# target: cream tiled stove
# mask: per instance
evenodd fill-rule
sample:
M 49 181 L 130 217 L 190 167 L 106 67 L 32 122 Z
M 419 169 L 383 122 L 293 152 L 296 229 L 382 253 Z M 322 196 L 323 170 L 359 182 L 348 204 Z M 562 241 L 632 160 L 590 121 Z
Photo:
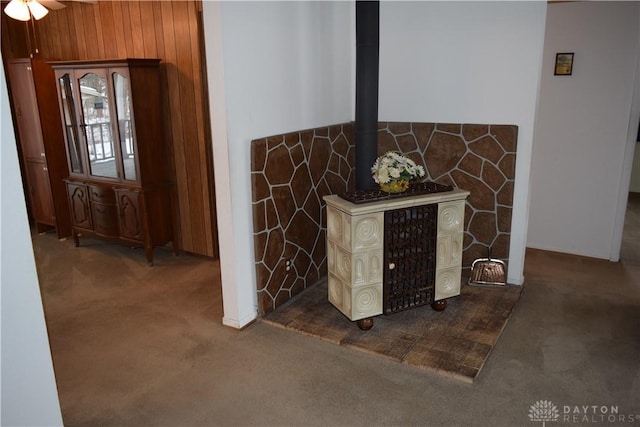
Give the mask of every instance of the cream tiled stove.
M 465 200 L 470 193 L 466 190 L 454 189 L 433 193 L 402 196 L 364 202 L 347 200 L 343 195 L 332 195 L 323 197 L 327 204 L 327 242 L 328 300 L 351 321 L 356 321 L 361 329 L 370 329 L 373 325 L 373 316 L 388 314 L 431 303 L 432 308 L 439 311 L 446 309 L 446 299 L 460 294 Z

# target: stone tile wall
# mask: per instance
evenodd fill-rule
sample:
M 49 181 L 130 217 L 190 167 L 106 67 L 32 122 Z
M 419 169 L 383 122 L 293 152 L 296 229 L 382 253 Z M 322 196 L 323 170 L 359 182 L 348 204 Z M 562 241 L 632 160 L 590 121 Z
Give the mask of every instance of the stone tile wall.
M 518 128 L 512 125 L 442 124 L 427 123 L 381 122 L 379 126 L 378 141 L 378 150 L 380 154 L 390 150 L 397 150 L 403 152 L 419 164 L 425 165 L 427 173 L 426 180 L 433 181 L 467 190 L 471 193 L 467 200 L 465 216 L 465 233 L 463 253 L 463 268 L 468 270 L 475 259 L 488 257 L 488 247 L 492 247 L 492 257 L 508 261 L 515 176 L 515 163 Z
M 271 311 L 326 275 L 326 241 L 325 206 L 322 196 L 344 192 L 354 187 L 353 167 L 355 154 L 353 143 L 353 124 L 348 123 L 291 133 L 254 140 L 251 145 L 254 239 L 259 312 L 263 315 Z
M 251 145 L 254 235 L 259 310 L 261 315 L 267 314 L 295 295 L 326 276 L 326 235 L 324 195 L 354 190 L 354 147 L 353 124 L 347 123 L 253 140 Z M 471 191 L 466 204 L 463 268 L 468 270 L 474 259 L 487 257 L 487 248 L 493 247 L 493 257 L 508 261 L 517 138 L 517 127 L 508 125 L 442 124 L 427 123 L 381 122 L 379 126 L 378 154 L 391 150 L 402 151 L 427 169 L 427 179 Z

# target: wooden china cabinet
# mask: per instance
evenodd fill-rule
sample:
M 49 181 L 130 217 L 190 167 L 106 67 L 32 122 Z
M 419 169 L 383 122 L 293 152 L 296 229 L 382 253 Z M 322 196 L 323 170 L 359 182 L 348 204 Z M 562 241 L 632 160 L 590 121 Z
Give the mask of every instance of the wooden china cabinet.
M 65 181 L 75 243 L 79 246 L 79 235 L 89 235 L 133 246 L 144 247 L 148 263 L 152 266 L 154 247 L 164 245 L 173 240 L 173 228 L 167 146 L 163 132 L 161 87 L 159 59 L 128 59 L 51 62 L 57 84 L 60 112 L 65 137 L 69 176 Z

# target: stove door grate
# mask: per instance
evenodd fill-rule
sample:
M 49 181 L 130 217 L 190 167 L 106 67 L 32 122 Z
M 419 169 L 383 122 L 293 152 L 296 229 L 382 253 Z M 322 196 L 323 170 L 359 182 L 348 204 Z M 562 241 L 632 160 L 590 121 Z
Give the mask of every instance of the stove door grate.
M 434 299 L 436 266 L 437 225 L 438 204 L 431 204 L 415 207 L 398 209 L 385 212 L 384 258 L 385 264 L 383 283 L 383 299 L 384 313 L 389 314 L 419 306 L 432 303 Z

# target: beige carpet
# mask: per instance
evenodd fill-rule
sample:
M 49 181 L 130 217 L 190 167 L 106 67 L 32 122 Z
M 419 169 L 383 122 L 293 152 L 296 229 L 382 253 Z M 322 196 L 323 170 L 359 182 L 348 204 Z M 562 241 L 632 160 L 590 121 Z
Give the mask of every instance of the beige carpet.
M 541 425 L 528 420 L 529 408 L 540 399 L 559 405 L 618 405 L 621 415 L 640 415 L 640 333 L 640 263 L 623 264 L 528 249 L 525 267 L 526 287 L 502 334 L 473 384 L 383 357 L 259 322 L 240 332 L 221 325 L 222 309 L 218 263 L 186 255 L 174 256 L 169 249 L 157 249 L 155 267 L 148 267 L 143 251 L 82 238 L 80 248 L 75 248 L 72 241 L 59 242 L 53 235 L 35 235 L 34 246 L 64 424 L 69 427 L 214 426 L 319 427 L 428 426 L 508 427 Z M 394 316 L 379 316 L 372 332 Z M 360 334 L 358 327 L 343 318 L 350 333 Z M 449 313 L 434 313 L 428 306 L 424 312 L 430 316 Z M 558 422 L 547 425 L 578 425 Z M 463 294 L 460 304 L 470 299 Z
M 463 284 L 460 296 L 448 299 L 448 308 L 441 312 L 434 311 L 427 305 L 388 315 L 374 317 L 374 327 L 368 331 L 363 331 L 329 303 L 327 299 L 327 284 L 325 280 L 313 286 L 263 319 L 267 323 L 359 350 L 380 355 L 393 360 L 469 382 L 473 382 L 480 372 L 502 332 L 521 295 L 523 287 L 517 286 L 495 287 L 479 287 Z

